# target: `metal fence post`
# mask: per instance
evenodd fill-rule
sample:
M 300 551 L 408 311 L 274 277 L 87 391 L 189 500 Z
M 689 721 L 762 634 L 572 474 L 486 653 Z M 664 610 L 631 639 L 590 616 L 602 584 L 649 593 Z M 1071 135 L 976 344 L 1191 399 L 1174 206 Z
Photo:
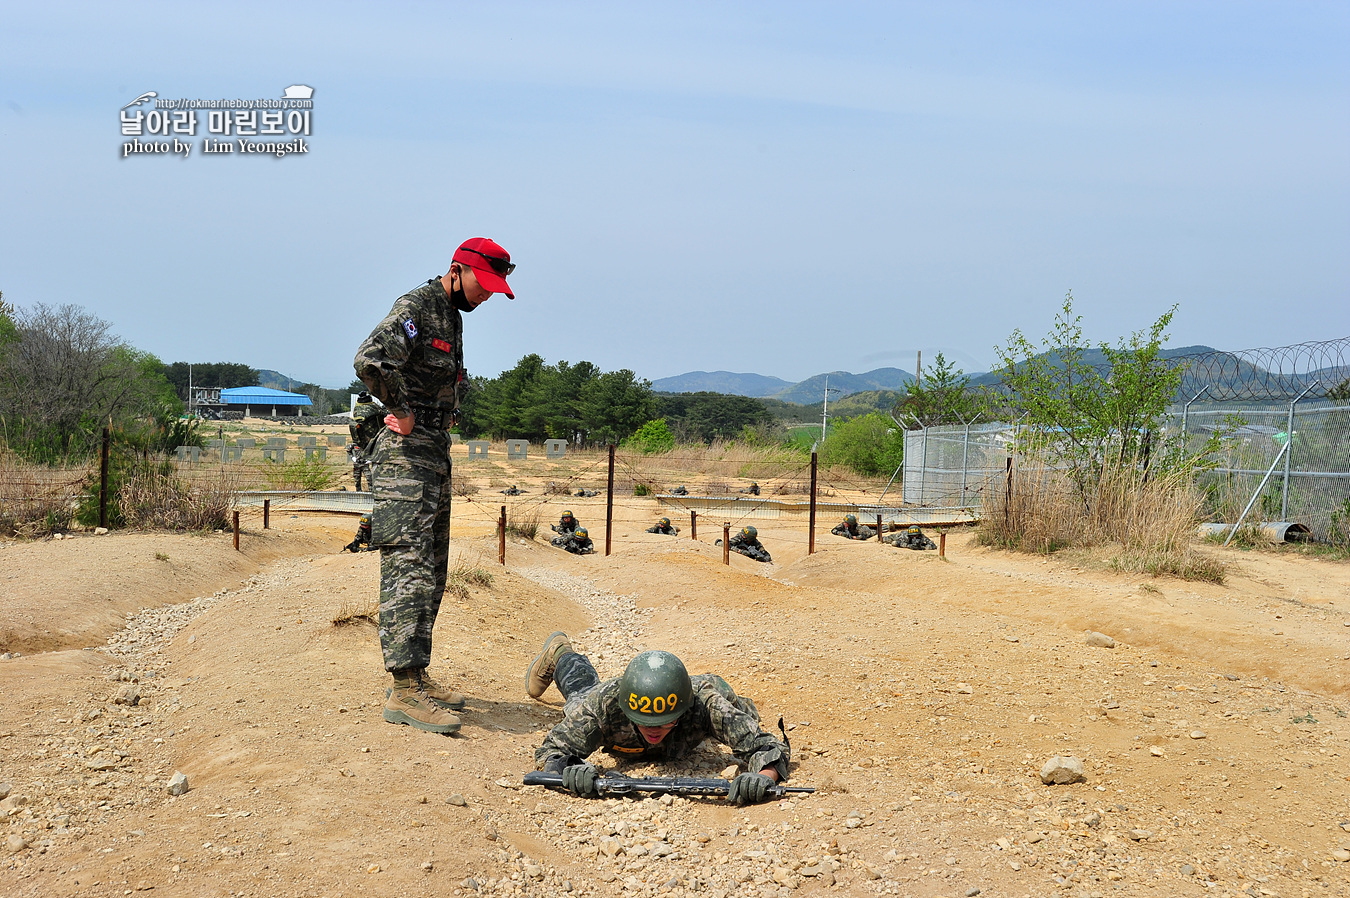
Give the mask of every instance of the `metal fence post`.
M 611 443 L 608 448 L 608 470 L 606 516 L 605 556 L 609 556 L 611 549 L 611 542 L 613 507 L 615 454 L 616 448 L 615 444 Z
M 1199 391 L 1183 406 L 1183 410 L 1181 422 L 1181 446 L 1183 453 L 1186 451 L 1188 431 L 1187 426 L 1189 406 L 1210 390 L 1208 384 Z
M 961 501 L 964 506 L 966 496 L 968 469 L 968 455 L 969 443 L 970 425 L 966 423 L 964 432 L 963 443 L 962 478 L 961 495 Z
M 690 511 L 691 518 L 690 525 L 690 536 L 691 540 L 697 538 L 697 511 L 692 509 Z
M 1284 461 L 1281 512 L 1280 522 L 1288 521 L 1288 493 L 1294 432 L 1293 428 L 1295 407 L 1304 396 L 1321 382 L 1316 380 L 1306 388 L 1290 403 L 1287 421 L 1286 436 L 1286 443 L 1288 447 Z
M 816 514 L 817 482 L 817 454 L 814 450 L 811 455 L 811 475 L 809 517 L 809 527 L 808 554 L 814 554 L 815 544 Z
M 499 548 L 498 559 L 500 564 L 505 565 L 506 534 L 507 508 L 504 504 L 501 509 L 498 521 L 498 530 Z
M 108 490 L 110 445 L 110 429 L 104 426 L 102 436 L 99 500 L 99 528 L 107 528 L 107 512 Z
M 928 434 L 929 429 L 926 425 L 923 429 L 923 435 L 921 451 L 921 475 L 919 489 L 919 504 L 923 506 L 925 498 L 925 493 L 927 469 L 927 456 Z

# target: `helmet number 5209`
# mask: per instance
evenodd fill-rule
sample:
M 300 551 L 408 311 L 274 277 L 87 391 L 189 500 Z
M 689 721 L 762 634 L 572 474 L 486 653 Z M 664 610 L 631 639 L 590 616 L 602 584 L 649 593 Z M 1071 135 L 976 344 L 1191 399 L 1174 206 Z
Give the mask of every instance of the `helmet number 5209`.
M 674 709 L 678 703 L 678 696 L 675 692 L 665 696 L 650 697 L 646 696 L 639 696 L 635 693 L 630 693 L 628 701 L 630 709 L 644 713 L 662 714 Z

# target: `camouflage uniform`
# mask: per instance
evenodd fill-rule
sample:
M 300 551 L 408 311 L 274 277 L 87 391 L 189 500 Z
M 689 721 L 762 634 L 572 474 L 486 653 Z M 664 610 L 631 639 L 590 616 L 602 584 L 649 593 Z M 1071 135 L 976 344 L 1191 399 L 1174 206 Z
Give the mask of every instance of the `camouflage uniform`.
M 347 451 L 352 468 L 356 491 L 362 491 L 362 480 L 363 472 L 367 469 L 369 464 L 361 450 L 354 442 L 347 445 Z
M 601 682 L 587 658 L 574 652 L 560 656 L 553 680 L 565 697 L 564 719 L 553 728 L 535 754 L 537 769 L 559 773 L 567 766 L 581 763 L 598 748 L 616 757 L 642 763 L 680 759 L 688 755 L 707 738 L 728 746 L 747 771 L 757 773 L 772 766 L 782 780 L 788 779 L 789 746 L 762 729 L 757 709 L 750 699 L 736 695 L 725 679 L 711 673 L 691 677 L 693 692 L 690 708 L 678 718 L 676 726 L 658 745 L 649 745 L 626 715 L 620 694 L 620 677 Z
M 918 550 L 924 550 L 937 549 L 937 545 L 929 538 L 921 533 L 912 536 L 906 531 L 902 530 L 888 537 L 884 537 L 882 541 L 896 548 L 906 548 Z
M 591 554 L 595 551 L 593 543 L 589 536 L 579 538 L 574 531 L 564 531 L 558 536 L 551 539 L 551 544 L 556 547 L 564 549 L 573 554 Z
M 574 516 L 569 520 L 561 517 L 559 523 L 555 525 L 550 525 L 552 530 L 562 536 L 567 536 L 581 526 L 578 520 Z
M 677 535 L 679 532 L 679 528 L 671 523 L 663 524 L 659 523 L 647 529 L 646 532 L 651 533 L 670 535 Z
M 834 535 L 856 540 L 866 540 L 871 538 L 875 532 L 871 526 L 855 524 L 851 529 L 847 522 L 842 522 L 833 528 L 830 532 Z
M 348 545 L 344 547 L 344 551 L 355 553 L 363 550 L 368 551 L 376 548 L 370 545 L 371 537 L 371 516 L 367 514 L 361 516 L 355 538 Z
M 772 561 L 769 551 L 756 539 L 747 539 L 743 533 L 738 532 L 730 537 L 729 544 L 730 550 L 739 553 L 756 561 L 768 563 Z M 720 546 L 722 542 L 719 538 L 715 544 Z
M 680 485 L 671 490 L 671 495 L 680 496 L 684 496 L 688 495 L 688 491 L 686 487 L 682 485 Z
M 434 278 L 400 298 L 359 349 L 353 363 L 358 376 L 387 409 L 402 416 L 414 414 L 414 429 L 406 437 L 382 426 L 371 454 L 371 488 L 374 495 L 371 544 L 381 549 L 381 590 L 379 630 L 386 670 L 425 669 L 430 663 L 433 629 L 446 584 L 451 500 L 448 426 L 451 414 L 458 409 L 464 386 L 461 313 L 453 307 L 439 278 Z

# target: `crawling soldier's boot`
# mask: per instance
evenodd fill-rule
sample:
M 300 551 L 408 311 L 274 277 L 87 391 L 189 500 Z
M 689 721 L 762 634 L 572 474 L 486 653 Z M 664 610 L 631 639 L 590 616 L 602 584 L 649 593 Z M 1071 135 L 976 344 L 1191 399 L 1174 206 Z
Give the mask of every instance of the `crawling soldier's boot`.
M 527 693 L 533 698 L 540 698 L 553 681 L 554 672 L 559 658 L 573 649 L 567 636 L 563 631 L 555 631 L 549 635 L 540 654 L 532 661 L 527 670 L 526 683 Z
M 460 718 L 440 706 L 426 691 L 422 682 L 422 671 L 418 669 L 406 669 L 393 672 L 394 684 L 388 695 L 383 711 L 383 717 L 387 722 L 409 725 L 429 732 L 447 735 L 458 731 L 461 726 Z

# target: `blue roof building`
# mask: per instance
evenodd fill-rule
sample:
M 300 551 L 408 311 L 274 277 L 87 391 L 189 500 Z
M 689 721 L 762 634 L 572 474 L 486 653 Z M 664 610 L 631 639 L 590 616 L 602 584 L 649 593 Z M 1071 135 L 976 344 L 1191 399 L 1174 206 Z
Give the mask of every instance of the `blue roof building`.
M 260 386 L 221 389 L 221 401 L 227 411 L 243 411 L 245 415 L 262 416 L 291 416 L 302 415 L 304 407 L 312 406 L 312 401 L 308 396 Z

